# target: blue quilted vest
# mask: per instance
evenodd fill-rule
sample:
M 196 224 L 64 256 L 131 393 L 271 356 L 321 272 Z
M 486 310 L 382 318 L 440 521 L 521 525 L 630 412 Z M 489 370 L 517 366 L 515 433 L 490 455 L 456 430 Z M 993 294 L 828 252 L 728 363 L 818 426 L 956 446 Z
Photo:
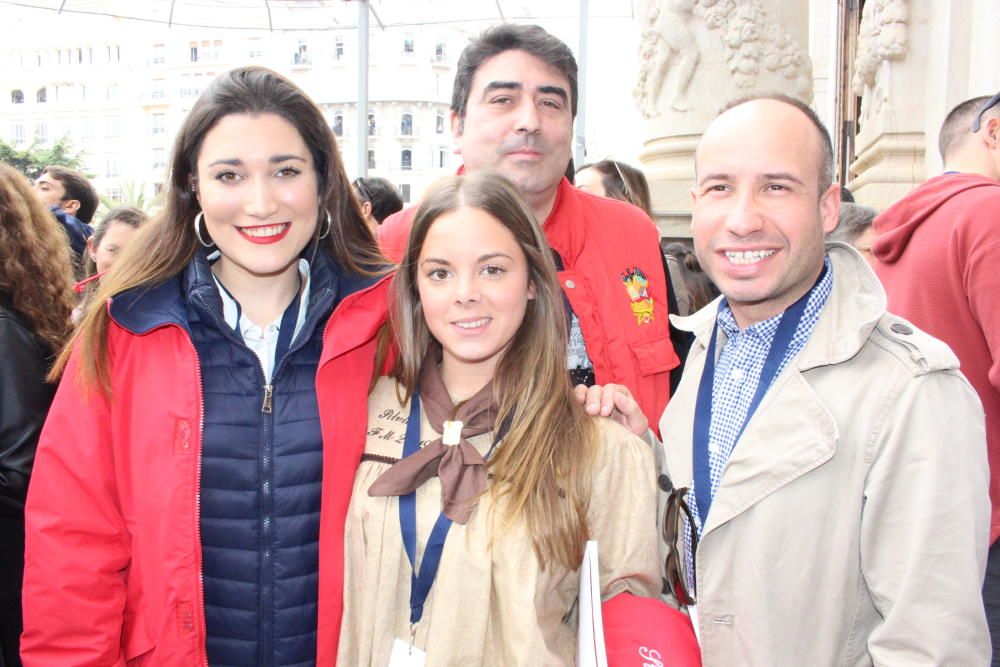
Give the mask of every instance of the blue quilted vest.
M 320 254 L 312 264 L 310 298 L 305 324 L 283 359 L 275 360 L 270 405 L 265 405 L 265 379 L 257 357 L 224 322 L 220 300 L 206 260 L 200 254 L 186 272 L 187 317 L 201 367 L 204 407 L 200 511 L 208 658 L 211 665 L 314 665 L 316 657 L 318 578 L 318 551 L 322 472 L 322 440 L 314 381 L 321 353 L 323 327 L 338 298 L 337 281 L 331 262 Z

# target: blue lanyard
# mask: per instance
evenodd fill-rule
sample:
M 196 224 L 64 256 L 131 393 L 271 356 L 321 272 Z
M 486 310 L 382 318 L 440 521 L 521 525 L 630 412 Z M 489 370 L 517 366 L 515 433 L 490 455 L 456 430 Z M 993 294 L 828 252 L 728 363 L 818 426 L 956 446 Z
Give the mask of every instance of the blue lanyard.
M 718 314 L 717 316 L 707 351 L 705 364 L 698 389 L 693 432 L 693 449 L 694 487 L 698 513 L 703 528 L 706 524 L 713 498 L 711 479 L 709 450 L 713 392 L 716 358 L 716 343 L 718 332 Z M 734 442 L 738 443 L 746 427 L 778 373 L 788 349 L 802 319 L 815 285 L 820 283 L 828 270 L 826 264 L 812 288 L 784 312 L 767 354 L 756 389 Z M 728 305 L 724 298 L 719 306 L 719 313 Z
M 416 569 L 416 491 L 400 496 L 399 503 L 400 523 L 403 543 L 411 568 L 410 619 L 411 626 L 418 623 L 422 617 L 424 604 L 428 596 L 438 571 L 445 541 L 452 522 L 442 511 L 434 525 L 425 548 L 419 574 Z M 403 453 L 404 458 L 419 450 L 420 422 L 419 385 L 414 391 L 411 401 L 411 407 L 405 434 Z

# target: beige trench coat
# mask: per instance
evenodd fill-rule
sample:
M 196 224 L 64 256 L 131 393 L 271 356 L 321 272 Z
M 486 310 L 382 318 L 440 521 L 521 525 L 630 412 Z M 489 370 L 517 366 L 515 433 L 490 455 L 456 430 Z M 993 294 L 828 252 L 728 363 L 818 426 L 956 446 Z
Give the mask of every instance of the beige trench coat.
M 989 534 L 988 472 L 982 407 L 948 347 L 886 311 L 886 295 L 861 256 L 844 245 L 830 244 L 834 286 L 812 336 L 795 361 L 776 378 L 727 463 L 696 554 L 698 615 L 705 667 L 861 665 L 988 665 L 990 645 L 981 596 Z M 692 481 L 692 431 L 697 391 L 718 302 L 674 324 L 696 334 L 681 384 L 661 420 L 661 463 L 674 486 L 690 488 Z

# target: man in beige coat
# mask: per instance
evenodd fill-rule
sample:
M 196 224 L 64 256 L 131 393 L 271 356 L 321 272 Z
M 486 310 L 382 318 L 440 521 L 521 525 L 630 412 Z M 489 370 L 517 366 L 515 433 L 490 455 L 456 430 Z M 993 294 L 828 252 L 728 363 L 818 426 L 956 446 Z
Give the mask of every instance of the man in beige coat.
M 990 648 L 981 595 L 989 526 L 988 478 L 982 408 L 948 347 L 887 312 L 884 291 L 864 260 L 851 248 L 836 243 L 824 248 L 823 235 L 837 224 L 840 188 L 833 183 L 830 138 L 814 113 L 797 101 L 778 96 L 739 101 L 720 114 L 705 132 L 697 152 L 692 230 L 699 261 L 727 298 L 675 323 L 696 335 L 682 382 L 661 420 L 665 474 L 660 479 L 665 499 L 667 584 L 677 599 L 690 595 L 706 666 L 763 665 L 987 665 Z

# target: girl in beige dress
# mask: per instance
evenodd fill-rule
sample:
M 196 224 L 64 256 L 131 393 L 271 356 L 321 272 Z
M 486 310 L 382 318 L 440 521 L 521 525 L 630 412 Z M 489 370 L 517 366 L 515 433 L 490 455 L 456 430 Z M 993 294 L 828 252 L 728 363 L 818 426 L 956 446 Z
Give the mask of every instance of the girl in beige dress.
M 576 653 L 576 606 L 581 558 L 587 539 L 598 540 L 600 583 L 603 599 L 624 593 L 654 597 L 660 589 L 657 558 L 654 466 L 649 445 L 610 419 L 588 417 L 574 399 L 565 366 L 566 318 L 551 251 L 531 212 L 512 184 L 496 174 L 449 178 L 430 191 L 415 216 L 407 252 L 395 280 L 391 320 L 397 347 L 390 376 L 378 379 L 370 396 L 367 446 L 355 479 L 346 530 L 345 609 L 338 655 L 340 665 L 571 665 Z

